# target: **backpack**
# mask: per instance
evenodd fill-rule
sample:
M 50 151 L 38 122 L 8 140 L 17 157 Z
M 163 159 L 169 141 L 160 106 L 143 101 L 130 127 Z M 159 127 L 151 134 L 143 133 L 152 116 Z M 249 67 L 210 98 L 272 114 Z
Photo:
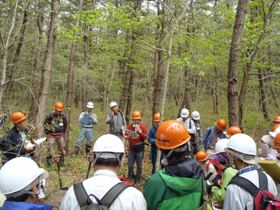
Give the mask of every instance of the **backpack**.
M 254 210 L 280 210 L 280 200 L 274 195 L 270 192 L 268 190 L 268 182 L 267 177 L 261 170 L 257 170 L 258 172 L 259 184 L 259 188 L 258 188 L 251 182 L 245 178 L 240 176 L 235 176 L 231 181 L 229 184 L 234 184 L 240 187 L 249 193 L 253 198 Z
M 78 202 L 81 210 L 107 210 L 109 209 L 111 205 L 115 200 L 121 193 L 124 190 L 129 186 L 120 182 L 118 183 L 114 186 L 103 196 L 101 200 L 100 200 L 93 194 L 88 195 L 81 181 L 80 183 L 74 184 L 74 192 Z M 90 198 L 90 196 L 94 197 L 97 202 L 98 203 L 93 203 Z

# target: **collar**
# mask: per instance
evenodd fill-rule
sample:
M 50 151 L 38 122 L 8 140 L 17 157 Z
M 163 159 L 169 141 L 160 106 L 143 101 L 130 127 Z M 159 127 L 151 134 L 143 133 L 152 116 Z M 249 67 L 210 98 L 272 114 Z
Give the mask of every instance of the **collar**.
M 258 166 L 257 168 L 257 165 L 252 165 L 248 166 L 238 171 L 239 172 L 235 175 L 237 176 L 241 175 L 241 174 L 249 172 L 255 170 L 257 170 Z
M 103 175 L 113 177 L 117 177 L 117 174 L 114 172 L 110 170 L 102 169 L 97 170 L 94 174 L 94 176 Z

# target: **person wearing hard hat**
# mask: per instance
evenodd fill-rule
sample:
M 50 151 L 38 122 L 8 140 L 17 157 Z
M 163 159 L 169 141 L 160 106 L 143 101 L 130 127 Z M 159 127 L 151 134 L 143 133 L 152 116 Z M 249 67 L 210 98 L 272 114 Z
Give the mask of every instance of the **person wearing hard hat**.
M 249 136 L 245 134 L 236 134 L 230 138 L 226 149 L 229 156 L 230 161 L 238 171 L 236 175 L 232 179 L 227 187 L 225 200 L 223 208 L 226 209 L 253 209 L 254 203 L 254 199 L 250 191 L 254 188 L 260 189 L 265 189 L 272 193 L 272 194 L 277 195 L 277 191 L 276 186 L 274 182 L 270 176 L 262 171 L 257 165 L 255 159 L 257 154 L 257 150 L 255 141 Z M 248 186 L 251 189 L 247 189 Z
M 98 138 L 95 143 L 93 149 L 94 158 L 92 166 L 95 172 L 93 176 L 82 182 L 71 187 L 66 193 L 61 203 L 60 210 L 79 210 L 91 203 L 97 205 L 98 201 L 109 209 L 112 210 L 146 210 L 146 202 L 141 192 L 133 187 L 128 187 L 121 183 L 121 182 L 117 175 L 120 171 L 124 155 L 124 145 L 120 138 L 111 134 L 105 134 Z M 106 206 L 103 202 L 104 195 L 109 195 L 109 202 L 107 197 Z M 83 207 L 81 200 L 87 201 Z
M 240 133 L 242 133 L 241 129 L 237 126 L 232 126 L 228 128 L 227 128 L 226 132 L 226 136 L 229 138 L 234 135 Z
M 97 117 L 95 113 L 92 113 L 92 111 L 94 107 L 94 103 L 90 101 L 89 101 L 86 106 L 86 110 L 83 112 L 81 112 L 78 120 L 81 126 L 80 134 L 79 134 L 75 147 L 75 154 L 78 155 L 78 154 L 84 138 L 86 138 L 85 152 L 87 157 L 89 155 L 92 148 L 93 132 L 93 126 L 96 125 L 97 125 Z
M 18 157 L 13 159 L 8 162 L 1 168 L 0 173 L 0 191 L 5 195 L 6 199 L 1 210 L 51 210 L 53 206 L 46 204 L 38 204 L 39 198 L 44 194 L 43 181 L 47 178 L 48 174 L 44 169 L 38 167 L 35 161 L 29 158 L 23 157 Z
M 28 134 L 28 130 L 26 128 L 26 114 L 22 112 L 15 112 L 11 114 L 11 120 L 14 125 L 14 127 L 9 130 L 8 131 L 6 135 L 1 139 L 0 144 L 0 151 L 1 149 L 3 155 L 2 158 L 2 165 L 3 165 L 10 160 L 16 157 L 21 156 L 33 157 L 34 153 L 33 152 L 35 148 L 34 145 L 30 144 L 28 139 L 27 138 Z
M 207 185 L 211 186 L 212 185 L 217 181 L 217 175 L 218 175 L 216 170 L 214 166 L 208 159 L 208 155 L 205 151 L 201 150 L 196 155 L 196 159 L 201 166 L 204 171 L 205 179 L 206 180 L 208 181 Z
M 142 164 L 144 156 L 144 146 L 145 148 L 144 142 L 147 137 L 147 129 L 146 125 L 141 122 L 142 118 L 141 112 L 139 111 L 133 111 L 132 114 L 132 122 L 128 127 L 124 135 L 127 140 L 129 144 L 128 153 L 128 178 L 130 179 L 134 179 L 134 182 L 138 184 L 140 182 L 142 173 Z M 134 173 L 133 167 L 135 162 L 136 162 L 137 167 L 136 176 Z
M 199 150 L 199 142 L 198 144 L 196 137 L 195 139 L 196 131 L 196 127 L 194 122 L 189 115 L 189 110 L 185 108 L 183 108 L 180 113 L 180 117 L 175 121 L 177 121 L 184 124 L 188 131 L 191 136 L 190 142 L 192 146 L 193 154 L 196 154 Z
M 273 126 L 272 131 L 269 132 L 269 134 L 265 135 L 262 136 L 260 144 L 260 147 L 258 151 L 259 155 L 262 158 L 260 159 L 272 160 L 276 160 L 277 155 L 278 155 L 277 151 L 273 148 L 274 144 L 274 140 L 277 135 L 278 134 L 280 133 L 280 129 L 279 124 L 277 124 Z
M 160 113 L 155 113 L 153 117 L 153 124 L 151 128 L 149 129 L 148 136 L 148 142 L 151 146 L 150 154 L 151 158 L 152 166 L 152 174 L 156 173 L 155 172 L 156 166 L 157 153 L 158 149 L 155 143 L 156 141 L 156 134 L 158 127 L 160 123 L 161 118 Z
M 120 110 L 118 104 L 115 102 L 111 102 L 110 105 L 111 113 L 107 115 L 107 117 L 105 121 L 105 123 L 109 125 L 109 132 L 114 135 L 116 135 L 123 140 L 124 143 L 123 133 L 127 127 L 126 121 L 124 115 Z
M 215 208 L 216 209 L 222 209 L 225 196 L 226 192 L 226 188 L 231 179 L 236 175 L 237 171 L 237 170 L 229 166 L 229 161 L 228 156 L 226 152 L 227 145 L 229 141 L 229 139 L 219 139 L 215 146 L 215 154 L 211 155 L 208 159 L 213 164 L 217 171 L 218 176 L 220 180 L 218 182 L 219 185 L 212 185 L 211 188 L 211 193 L 213 200 L 212 199 L 212 204 Z
M 279 164 L 280 160 L 280 133 L 278 133 L 275 137 L 273 141 L 273 150 L 274 148 L 277 152 L 277 156 L 276 154 L 275 159 Z
M 203 181 L 204 173 L 202 168 L 191 156 L 191 152 L 188 143 L 191 137 L 185 127 L 180 123 L 174 120 L 169 120 L 160 124 L 157 131 L 156 145 L 161 151 L 164 157 L 164 158 L 161 162 L 166 167 L 150 176 L 144 187 L 143 193 L 147 203 L 148 210 L 163 209 L 187 209 L 192 210 L 197 209 L 201 206 L 206 204 L 203 198 L 205 194 L 203 193 L 204 179 Z
M 64 146 L 64 137 L 67 127 L 67 121 L 66 117 L 63 113 L 64 108 L 64 104 L 60 102 L 56 102 L 54 105 L 54 111 L 53 111 L 46 116 L 44 123 L 44 129 L 47 136 L 47 145 L 48 149 L 47 154 L 47 162 L 48 166 L 51 166 L 52 160 L 53 150 L 53 146 L 55 142 L 57 144 L 60 155 L 62 155 L 61 162 L 61 166 L 65 165 L 64 164 L 64 157 L 65 153 Z
M 200 118 L 200 113 L 197 111 L 193 111 L 191 114 L 191 118 L 193 121 L 195 125 L 196 131 L 195 138 L 196 136 L 196 141 L 199 147 L 200 142 L 201 144 L 202 132 Z
M 275 125 L 280 124 L 280 116 L 277 116 L 273 117 L 273 121 L 272 119 L 273 125 Z
M 203 137 L 202 143 L 205 149 L 209 155 L 215 153 L 214 148 L 216 144 L 219 139 L 227 138 L 227 137 L 224 133 L 225 128 L 226 130 L 227 125 L 227 121 L 224 119 L 218 119 L 215 124 L 214 126 L 207 128 L 207 129 L 204 134 Z

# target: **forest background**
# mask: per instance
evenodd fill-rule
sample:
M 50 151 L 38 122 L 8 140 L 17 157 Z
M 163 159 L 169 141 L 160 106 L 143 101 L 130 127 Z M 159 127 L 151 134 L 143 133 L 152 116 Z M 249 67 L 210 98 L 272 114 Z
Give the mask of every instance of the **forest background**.
M 279 115 L 279 79 L 280 19 L 279 0 L 157 0 L 151 1 L 143 0 L 0 0 L 0 66 L 1 71 L 0 94 L 0 106 L 2 112 L 9 114 L 15 111 L 25 111 L 28 115 L 29 121 L 38 127 L 38 137 L 43 134 L 42 123 L 47 113 L 51 111 L 55 101 L 63 101 L 66 106 L 65 112 L 71 123 L 66 136 L 66 150 L 71 153 L 79 131 L 78 116 L 89 99 L 95 103 L 95 111 L 99 121 L 95 129 L 94 139 L 108 131 L 104 122 L 106 114 L 110 112 L 109 104 L 112 100 L 118 102 L 128 121 L 133 110 L 140 110 L 147 127 L 151 126 L 153 113 L 160 112 L 164 119 L 175 119 L 183 107 L 199 111 L 201 115 L 202 129 L 209 127 L 219 118 L 226 118 L 230 125 L 237 125 L 242 127 L 245 133 L 251 135 L 257 140 L 270 129 L 272 116 Z M 71 172 L 64 170 L 67 185 L 84 178 L 73 175 L 85 170 L 86 165 L 79 165 L 80 159 L 72 159 L 67 163 L 75 166 Z

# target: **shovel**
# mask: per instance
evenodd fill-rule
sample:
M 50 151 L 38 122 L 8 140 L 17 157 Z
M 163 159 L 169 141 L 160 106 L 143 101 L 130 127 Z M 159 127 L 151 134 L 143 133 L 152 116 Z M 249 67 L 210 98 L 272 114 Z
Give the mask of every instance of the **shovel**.
M 54 162 L 55 162 L 57 166 L 57 170 L 59 181 L 59 185 L 61 190 L 68 190 L 68 187 L 63 187 L 62 184 L 62 179 L 60 173 L 60 167 L 62 159 L 63 158 L 62 155 L 55 155 L 52 157 Z
M 88 155 L 88 158 L 87 158 L 89 162 L 88 168 L 87 172 L 86 179 L 88 178 L 90 173 L 91 167 L 93 160 L 93 156 L 92 155 Z

